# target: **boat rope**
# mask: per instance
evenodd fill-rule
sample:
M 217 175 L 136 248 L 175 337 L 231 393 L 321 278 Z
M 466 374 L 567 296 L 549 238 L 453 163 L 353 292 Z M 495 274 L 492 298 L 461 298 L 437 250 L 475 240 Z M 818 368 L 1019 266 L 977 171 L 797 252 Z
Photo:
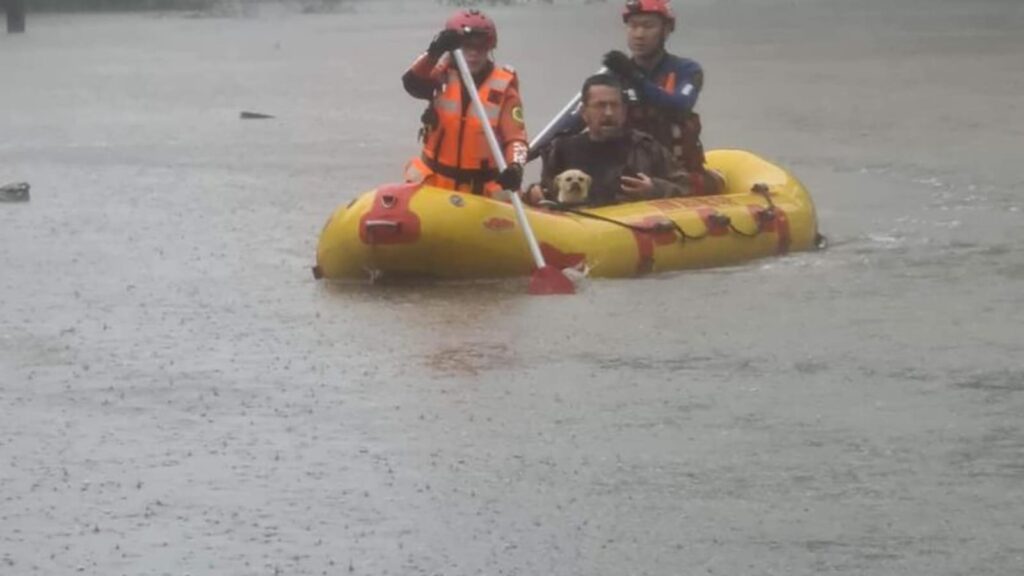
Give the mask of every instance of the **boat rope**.
M 708 232 L 698 235 L 689 234 L 676 222 L 668 218 L 659 222 L 647 225 L 639 225 L 633 224 L 572 208 L 562 205 L 556 204 L 550 207 L 551 209 L 617 225 L 636 232 L 651 234 L 656 234 L 671 231 L 675 231 L 680 237 L 681 241 L 692 240 L 698 240 L 707 236 Z
M 728 226 L 733 232 L 741 236 L 751 238 L 756 237 L 764 231 L 765 225 L 776 218 L 776 207 L 770 193 L 768 186 L 763 183 L 755 183 L 751 189 L 751 193 L 762 196 L 766 200 L 768 207 L 764 210 L 760 211 L 755 214 L 756 229 L 752 232 L 741 230 L 736 227 L 729 218 Z
M 729 220 L 728 226 L 730 230 L 739 235 L 745 237 L 749 238 L 753 238 L 759 235 L 763 230 L 762 220 L 758 219 L 756 229 L 752 232 L 745 231 L 740 229 L 736 227 L 730 219 Z
M 638 225 L 629 223 L 576 209 L 569 206 L 551 202 L 546 205 L 551 209 L 617 225 L 635 232 L 654 234 L 662 233 L 673 230 L 679 235 L 681 241 L 705 239 L 710 233 L 712 227 L 707 225 L 704 233 L 697 235 L 688 234 L 677 222 L 669 218 L 662 221 L 648 225 Z M 761 196 L 766 200 L 768 207 L 764 210 L 757 212 L 755 216 L 756 228 L 752 231 L 743 230 L 737 227 L 728 215 L 719 213 L 710 215 L 716 226 L 726 226 L 734 233 L 742 237 L 753 238 L 764 232 L 765 225 L 776 218 L 776 208 L 767 185 L 759 182 L 752 187 L 751 192 Z

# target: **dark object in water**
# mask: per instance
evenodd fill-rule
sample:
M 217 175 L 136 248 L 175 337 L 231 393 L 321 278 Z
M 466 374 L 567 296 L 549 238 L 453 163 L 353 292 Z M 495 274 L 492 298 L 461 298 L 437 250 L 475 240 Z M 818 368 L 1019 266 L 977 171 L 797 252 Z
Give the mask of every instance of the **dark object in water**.
M 275 116 L 255 112 L 243 111 L 239 114 L 241 119 L 273 119 Z
M 0 0 L 0 7 L 6 12 L 7 30 L 8 33 L 25 33 L 26 9 L 24 0 Z
M 10 184 L 0 187 L 0 202 L 25 202 L 29 201 L 30 197 L 29 191 L 31 186 L 28 183 L 23 182 L 19 183 Z

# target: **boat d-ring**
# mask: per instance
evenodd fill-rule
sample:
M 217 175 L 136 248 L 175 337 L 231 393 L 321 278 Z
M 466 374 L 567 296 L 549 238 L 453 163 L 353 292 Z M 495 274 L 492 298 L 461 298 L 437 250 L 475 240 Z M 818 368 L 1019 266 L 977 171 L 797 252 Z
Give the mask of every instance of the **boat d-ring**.
M 386 220 L 367 220 L 365 223 L 365 228 L 367 232 L 374 232 L 378 230 L 386 230 L 398 233 L 401 229 L 401 222 Z
M 381 205 L 385 208 L 391 208 L 395 206 L 397 199 L 394 194 L 383 194 L 380 198 Z

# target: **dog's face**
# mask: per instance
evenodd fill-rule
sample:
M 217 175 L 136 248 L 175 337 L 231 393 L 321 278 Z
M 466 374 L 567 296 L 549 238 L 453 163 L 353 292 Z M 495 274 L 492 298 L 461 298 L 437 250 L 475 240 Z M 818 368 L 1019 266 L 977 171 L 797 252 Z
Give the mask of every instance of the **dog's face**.
M 558 202 L 564 204 L 576 204 L 585 202 L 587 200 L 591 183 L 591 177 L 581 170 L 571 169 L 558 174 L 554 179 L 554 183 L 558 193 Z

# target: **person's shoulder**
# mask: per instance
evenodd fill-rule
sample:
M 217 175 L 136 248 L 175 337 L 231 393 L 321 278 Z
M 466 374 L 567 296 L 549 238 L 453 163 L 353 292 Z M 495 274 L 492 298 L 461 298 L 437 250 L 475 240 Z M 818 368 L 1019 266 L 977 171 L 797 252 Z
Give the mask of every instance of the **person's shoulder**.
M 690 73 L 694 73 L 702 71 L 702 67 L 699 62 L 693 59 L 676 55 L 670 53 L 666 53 L 666 63 L 675 70 Z
M 491 73 L 491 78 L 502 77 L 508 81 L 508 86 L 506 90 L 513 93 L 518 93 L 518 88 L 519 78 L 516 70 L 512 66 L 505 64 L 498 65 L 496 62 Z
M 585 132 L 580 132 L 578 133 L 562 133 L 555 136 L 552 141 L 552 145 L 556 147 L 563 148 L 577 146 L 588 141 L 589 137 Z
M 554 137 L 550 142 L 546 156 L 552 158 L 563 156 L 567 154 L 573 155 L 587 144 L 588 136 L 586 133 L 562 133 Z
M 513 66 L 505 64 L 495 64 L 492 73 L 493 74 L 501 75 L 510 77 L 513 79 L 518 80 L 518 74 L 516 70 Z

